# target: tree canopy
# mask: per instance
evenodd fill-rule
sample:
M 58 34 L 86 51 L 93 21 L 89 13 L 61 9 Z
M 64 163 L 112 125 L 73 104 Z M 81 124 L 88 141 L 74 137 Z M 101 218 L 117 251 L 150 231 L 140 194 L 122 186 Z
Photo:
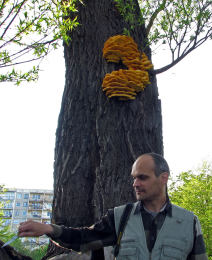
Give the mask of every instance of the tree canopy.
M 204 162 L 201 168 L 196 171 L 183 172 L 174 180 L 172 182 L 169 188 L 169 194 L 172 202 L 176 204 L 193 212 L 197 215 L 200 221 L 202 229 L 208 255 L 212 260 L 212 167 L 208 162 Z
M 62 39 L 67 43 L 70 39 L 69 32 L 79 25 L 77 21 L 77 8 L 78 4 L 82 4 L 86 6 L 86 1 L 76 0 L 57 1 L 39 0 L 0 0 L 0 65 L 1 71 L 0 78 L 0 82 L 12 81 L 18 84 L 24 80 L 29 81 L 38 79 L 39 66 L 39 62 L 53 49 L 57 48 Z M 176 64 L 192 51 L 207 40 L 212 37 L 212 0 L 197 0 L 193 1 L 189 0 L 148 0 L 144 1 L 122 0 L 114 0 L 114 4 L 118 7 L 120 12 L 131 25 L 131 30 L 137 24 L 145 24 L 147 32 L 147 41 L 154 51 L 158 51 L 161 46 L 167 46 L 170 52 L 170 62 L 161 68 L 155 70 L 156 74 L 167 70 Z M 31 69 L 24 73 L 13 68 L 21 64 L 31 62 Z M 140 19 L 135 18 L 135 4 L 139 4 L 140 10 Z M 129 34 L 129 31 L 125 28 L 122 34 Z
M 57 48 L 62 39 L 66 42 L 69 40 L 68 31 L 72 30 L 77 24 L 76 17 L 71 18 L 67 15 L 71 11 L 72 13 L 76 12 L 75 1 L 61 1 L 35 0 L 0 0 L 0 65 L 1 71 L 0 78 L 0 82 L 4 82 L 6 81 L 19 83 L 24 80 L 29 81 L 38 79 L 39 63 L 52 49 Z M 31 69 L 24 72 L 19 71 L 13 68 L 21 64 L 26 64 L 30 62 L 31 64 Z
M 119 7 L 121 14 L 130 22 L 132 27 L 133 27 L 135 23 L 145 23 L 147 32 L 147 40 L 153 51 L 153 54 L 159 51 L 161 46 L 167 48 L 170 52 L 170 63 L 165 65 L 161 68 L 155 70 L 156 74 L 163 72 L 174 66 L 192 51 L 201 45 L 207 40 L 212 38 L 212 0 L 194 0 L 196 1 L 188 0 L 145 0 L 147 1 L 138 0 L 140 8 L 140 20 L 135 20 L 133 16 L 134 9 L 133 0 L 115 0 Z

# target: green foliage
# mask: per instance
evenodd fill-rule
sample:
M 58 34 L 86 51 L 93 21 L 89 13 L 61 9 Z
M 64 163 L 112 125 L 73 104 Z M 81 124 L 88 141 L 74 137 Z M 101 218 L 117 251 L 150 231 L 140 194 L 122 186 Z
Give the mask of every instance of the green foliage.
M 64 0 L 60 1 L 54 0 L 0 0 L 0 70 L 1 68 L 0 82 L 6 82 L 11 81 L 17 84 L 24 80 L 29 81 L 36 80 L 38 77 L 39 66 L 36 62 L 41 60 L 52 50 L 56 48 L 60 45 L 62 38 L 68 44 L 70 41 L 70 32 L 79 25 L 77 18 L 77 6 L 84 3 L 80 0 Z M 143 45 L 150 45 L 158 50 L 161 46 L 167 45 L 171 53 L 171 63 L 155 71 L 155 73 L 160 73 L 172 67 L 185 57 L 189 53 L 208 39 L 212 39 L 212 0 L 144 0 L 114 0 L 116 6 L 125 19 L 128 24 L 128 28 L 123 28 L 123 34 L 129 35 L 137 25 L 146 25 L 147 41 Z M 11 68 L 19 64 L 31 62 L 35 68 L 22 72 Z M 138 3 L 140 8 L 140 15 L 135 13 L 138 8 Z
M 187 0 L 138 0 L 140 8 L 140 18 L 135 19 L 134 12 L 136 0 L 114 0 L 120 12 L 128 23 L 131 25 L 132 30 L 136 24 L 146 24 L 147 40 L 145 44 L 150 45 L 158 50 L 162 46 L 167 45 L 171 53 L 171 63 L 154 72 L 156 73 L 160 73 L 172 67 L 184 58 L 188 54 L 207 40 L 212 38 L 212 0 L 193 0 L 195 1 Z
M 130 30 L 133 30 L 137 24 L 141 24 L 143 23 L 143 19 L 141 15 L 138 19 L 138 17 L 135 17 L 135 9 L 136 11 L 135 1 L 133 0 L 114 0 L 118 9 L 120 13 L 124 18 L 126 22 L 130 25 Z M 130 35 L 130 31 L 126 28 L 123 29 L 123 34 L 128 35 Z
M 4 210 L 1 210 L 2 209 L 4 205 L 3 205 L 2 201 L 0 201 L 0 240 L 5 241 L 10 238 L 9 226 L 8 228 L 8 226 L 4 226 L 3 211 Z M 5 193 L 6 190 L 4 186 L 2 185 L 0 185 L 0 197 L 1 195 L 1 194 Z
M 8 72 L 4 74 L 0 74 L 0 82 L 15 82 L 17 86 L 18 85 L 23 81 L 28 81 L 26 82 L 33 81 L 34 81 L 38 79 L 39 66 L 35 67 L 34 65 L 33 68 L 27 72 L 24 73 L 20 71 L 17 71 L 13 68 L 11 72 Z
M 21 239 L 16 239 L 15 241 L 11 243 L 11 245 L 15 250 L 21 254 L 26 256 L 30 256 L 33 260 L 39 260 L 45 255 L 47 251 L 48 245 L 42 245 L 38 247 L 35 248 L 27 247 L 26 244 L 21 241 Z M 7 230 L 7 232 L 2 236 L 1 232 L 0 235 L 0 240 L 4 241 L 5 242 L 12 238 L 15 234 Z
M 53 49 L 58 47 L 62 39 L 67 43 L 69 42 L 70 38 L 69 32 L 78 25 L 77 18 L 77 11 L 76 4 L 77 0 L 52 1 L 44 0 L 0 0 L 0 70 L 1 68 L 0 82 L 11 81 L 17 84 L 24 80 L 29 81 L 36 80 L 38 77 L 39 66 L 37 65 L 26 72 L 18 71 L 13 68 L 16 65 L 29 62 L 34 63 L 42 59 Z
M 201 1 L 197 0 L 193 1 L 189 0 L 174 0 L 170 1 L 164 0 L 163 2 L 159 1 L 143 1 L 141 11 L 143 16 L 150 22 L 153 17 L 155 22 L 149 25 L 149 41 L 155 44 L 160 43 L 165 40 L 168 45 L 174 59 L 185 52 L 194 44 L 198 46 L 205 40 L 207 40 L 212 34 L 211 24 L 212 22 L 212 1 L 204 0 Z M 155 17 L 154 15 L 156 11 L 157 15 Z M 153 8 L 154 5 L 157 8 Z
M 22 243 L 20 239 L 16 239 L 11 245 L 12 246 L 20 253 L 26 256 L 30 256 L 33 260 L 39 260 L 45 255 L 47 251 L 48 245 L 43 245 L 33 249 L 26 247 L 24 243 Z
M 11 246 L 15 248 L 15 250 L 24 255 L 29 256 L 34 260 L 39 260 L 45 255 L 47 251 L 48 245 L 45 244 L 33 249 L 30 246 L 30 250 L 27 246 L 26 243 L 21 241 L 21 239 L 16 239 L 15 241 L 11 243 Z M 12 238 L 12 237 L 16 234 L 10 231 L 10 226 L 4 226 L 3 212 L 4 211 L 0 210 L 0 240 L 4 242 L 6 242 Z M 4 186 L 2 185 L 0 185 L 0 196 L 6 192 L 6 190 Z M 2 200 L 1 202 L 0 200 L 0 209 L 4 207 Z
M 175 204 L 194 212 L 195 215 L 197 215 L 201 223 L 202 228 L 206 246 L 208 255 L 212 258 L 212 166 L 205 162 L 204 162 L 201 168 L 197 172 L 188 171 L 190 172 L 183 172 L 178 176 L 176 180 L 172 182 L 169 188 L 169 194 L 172 202 Z
M 0 240 L 1 240 L 5 242 L 11 238 L 12 236 L 10 231 L 9 226 L 4 226 L 4 221 L 1 217 L 0 219 L 0 226 L 1 224 L 0 233 Z

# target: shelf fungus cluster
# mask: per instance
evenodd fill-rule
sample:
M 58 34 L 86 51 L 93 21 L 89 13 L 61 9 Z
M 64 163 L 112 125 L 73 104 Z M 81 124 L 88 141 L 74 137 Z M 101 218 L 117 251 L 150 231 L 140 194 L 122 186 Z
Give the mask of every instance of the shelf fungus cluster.
M 102 86 L 103 90 L 109 98 L 113 97 L 117 97 L 121 100 L 135 99 L 137 93 L 143 90 L 149 83 L 150 85 L 148 70 L 152 68 L 153 66 L 151 62 L 148 58 L 145 53 L 140 53 L 138 49 L 137 45 L 131 37 L 127 36 L 119 35 L 111 37 L 105 42 L 103 50 L 103 57 L 109 62 L 119 63 L 120 61 L 129 69 L 127 70 L 121 69 L 105 75 Z

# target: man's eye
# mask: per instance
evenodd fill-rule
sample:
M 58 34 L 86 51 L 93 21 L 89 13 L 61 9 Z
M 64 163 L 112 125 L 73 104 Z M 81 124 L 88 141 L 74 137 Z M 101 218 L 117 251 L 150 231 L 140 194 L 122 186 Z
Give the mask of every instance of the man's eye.
M 148 179 L 148 176 L 141 175 L 141 176 L 136 177 L 141 180 L 145 180 Z

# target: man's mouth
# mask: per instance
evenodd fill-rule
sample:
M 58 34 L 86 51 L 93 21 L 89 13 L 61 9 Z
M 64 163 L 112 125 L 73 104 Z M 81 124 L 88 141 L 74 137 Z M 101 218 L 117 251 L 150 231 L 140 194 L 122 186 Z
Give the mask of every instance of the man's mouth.
M 145 193 L 145 190 L 135 190 L 135 191 L 137 194 L 144 193 Z

